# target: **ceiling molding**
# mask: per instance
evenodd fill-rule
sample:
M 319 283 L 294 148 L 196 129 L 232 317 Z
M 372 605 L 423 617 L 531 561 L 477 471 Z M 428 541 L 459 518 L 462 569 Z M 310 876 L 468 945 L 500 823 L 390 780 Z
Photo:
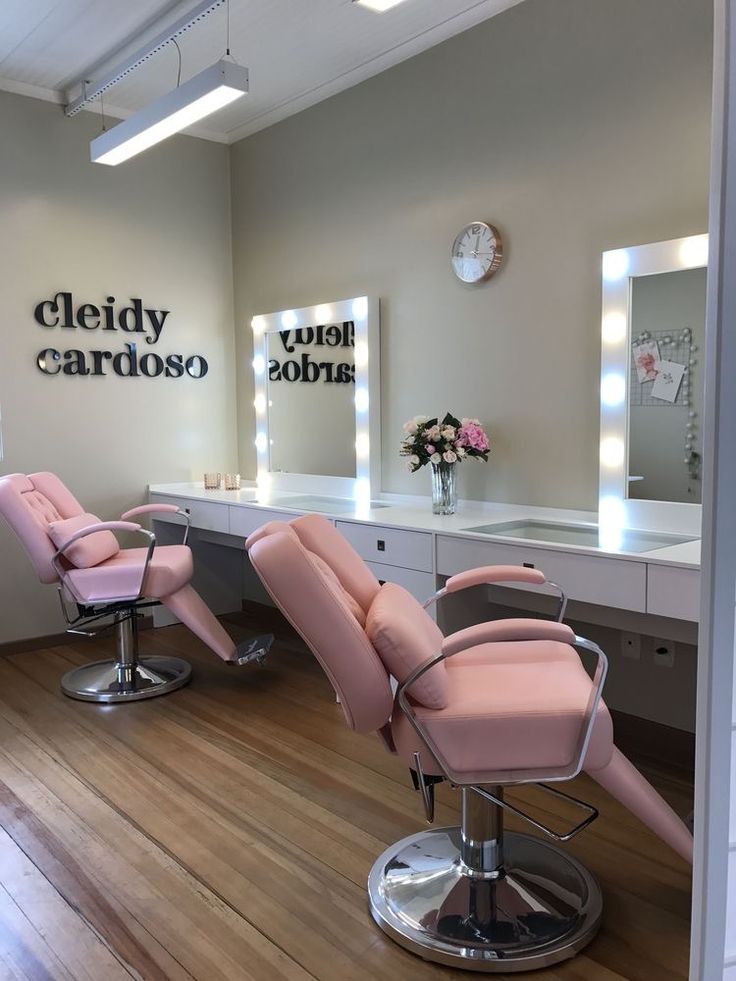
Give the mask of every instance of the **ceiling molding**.
M 63 107 L 66 103 L 65 92 L 28 84 L 0 77 L 0 91 L 40 100 Z M 213 132 L 207 129 L 195 126 L 186 130 L 181 134 L 222 144 L 228 144 L 232 142 L 227 135 Z M 105 117 L 121 121 L 134 115 L 134 111 L 123 109 L 105 102 Z M 100 116 L 99 103 L 95 103 L 81 110 Z

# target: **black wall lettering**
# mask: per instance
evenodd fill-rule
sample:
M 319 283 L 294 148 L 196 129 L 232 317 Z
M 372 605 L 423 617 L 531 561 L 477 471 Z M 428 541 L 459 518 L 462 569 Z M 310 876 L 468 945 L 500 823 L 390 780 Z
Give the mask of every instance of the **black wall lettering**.
M 39 353 L 36 360 L 38 368 L 44 373 L 50 375 L 58 374 L 61 369 L 60 365 L 55 363 L 60 362 L 61 356 L 58 350 L 51 348 L 47 348 Z
M 99 327 L 100 321 L 100 312 L 99 308 L 92 304 L 82 304 L 77 311 L 77 322 L 79 327 L 90 330 Z M 92 320 L 95 322 L 89 323 L 87 320 Z
M 185 363 L 187 374 L 194 378 L 202 378 L 207 374 L 209 366 L 205 358 L 200 355 L 195 355 L 188 358 Z
M 84 353 L 81 350 L 71 349 L 64 352 L 64 357 L 63 372 L 67 375 L 88 375 L 89 371 Z
M 139 365 L 141 372 L 148 377 L 156 377 L 162 374 L 164 367 L 164 362 L 157 354 L 149 353 L 140 357 Z
M 167 356 L 166 361 L 166 377 L 173 377 L 177 378 L 182 376 L 184 372 L 184 368 L 182 356 L 177 354 Z

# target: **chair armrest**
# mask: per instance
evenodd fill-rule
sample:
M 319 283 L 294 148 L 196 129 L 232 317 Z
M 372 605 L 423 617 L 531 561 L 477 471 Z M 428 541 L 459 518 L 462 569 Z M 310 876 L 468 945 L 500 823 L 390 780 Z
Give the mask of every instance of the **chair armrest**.
M 499 565 L 481 567 L 461 572 L 449 578 L 443 588 L 439 590 L 422 605 L 426 609 L 447 595 L 475 586 L 487 584 L 510 585 L 517 584 L 537 586 L 548 586 L 557 591 L 559 595 L 559 608 L 557 618 L 558 623 L 563 620 L 567 604 L 566 595 L 559 585 L 547 579 L 541 570 L 524 566 Z
M 61 559 L 65 550 L 76 541 L 91 534 L 104 531 L 111 531 L 140 533 L 148 538 L 149 542 L 147 553 L 138 588 L 138 598 L 141 597 L 144 583 L 156 543 L 155 535 L 143 528 L 137 523 L 121 520 L 116 521 L 100 522 L 85 527 L 79 530 L 68 539 L 57 551 L 52 558 L 52 564 L 62 584 L 64 584 L 65 577 L 68 570 L 61 564 Z
M 122 520 L 117 521 L 101 522 L 86 526 L 75 533 L 61 546 L 57 549 L 56 556 L 63 554 L 73 543 L 82 538 L 94 533 L 104 531 L 114 531 L 141 532 L 147 535 L 150 534 L 143 529 L 140 524 Z
M 598 656 L 590 694 L 582 722 L 577 755 L 566 771 L 541 774 L 537 772 L 527 780 L 518 779 L 512 782 L 518 783 L 546 781 L 553 782 L 572 779 L 582 771 L 594 727 L 608 668 L 608 660 L 602 649 L 591 641 L 577 635 L 566 625 L 549 621 L 522 620 L 491 621 L 458 632 L 445 639 L 442 650 L 417 668 L 399 685 L 397 692 L 398 703 L 411 725 L 433 754 L 447 779 L 458 786 L 463 782 L 454 774 L 412 706 L 407 693 L 411 685 L 435 665 L 481 642 L 514 640 L 520 642 L 544 639 L 553 640 L 590 651 Z M 460 639 L 464 635 L 470 643 L 463 644 Z
M 574 646 L 575 640 L 574 631 L 568 625 L 557 622 L 532 619 L 520 618 L 486 622 L 474 625 L 456 632 L 446 637 L 442 646 L 442 653 L 447 657 L 484 643 L 511 641 L 520 641 L 549 640 Z
M 127 511 L 121 516 L 121 520 L 127 520 L 133 517 L 158 513 L 176 513 L 185 519 L 186 523 L 182 544 L 186 545 L 190 528 L 191 518 L 188 512 L 176 505 L 163 503 L 156 503 L 138 506 Z
M 445 589 L 447 593 L 453 593 L 473 586 L 501 582 L 515 582 L 542 585 L 547 581 L 543 572 L 539 569 L 522 566 L 506 565 L 495 565 L 476 568 L 459 573 L 446 580 Z

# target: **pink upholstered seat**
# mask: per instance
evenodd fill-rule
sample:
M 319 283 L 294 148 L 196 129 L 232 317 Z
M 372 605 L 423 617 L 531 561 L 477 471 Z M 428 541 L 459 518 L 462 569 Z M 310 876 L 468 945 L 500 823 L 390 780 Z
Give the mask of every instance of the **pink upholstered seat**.
M 431 709 L 416 704 L 415 711 L 453 769 L 468 782 L 509 782 L 524 777 L 523 770 L 563 770 L 570 767 L 579 752 L 581 729 L 592 686 L 576 652 L 567 645 L 547 641 L 482 644 L 446 661 L 448 698 L 447 708 Z M 427 751 L 405 715 L 395 708 L 390 724 L 398 754 L 408 762 L 416 751 L 424 752 L 424 772 L 440 774 L 442 770 Z M 613 748 L 611 716 L 601 703 L 585 763 L 595 770 L 609 764 Z
M 545 621 L 517 620 L 477 626 L 444 639 L 425 611 L 403 590 L 389 583 L 382 587 L 344 537 L 325 519 L 314 515 L 259 530 L 246 541 L 251 561 L 272 597 L 319 659 L 338 694 L 348 725 L 360 732 L 391 729 L 396 752 L 410 767 L 419 752 L 425 774 L 453 773 L 454 782 L 465 784 L 495 784 L 562 778 L 584 748 L 584 723 L 593 705 L 594 689 L 574 647 L 576 638 L 568 626 Z M 583 764 L 586 771 L 622 801 L 684 857 L 692 858 L 692 837 L 678 817 L 614 746 L 611 719 L 603 702 L 599 702 Z M 389 693 L 389 670 L 401 681 L 441 651 L 448 655 L 431 685 L 426 685 L 433 668 L 408 688 L 417 722 L 444 760 L 444 768 Z M 308 552 L 320 555 L 367 614 L 365 632 L 337 593 L 327 589 Z M 457 578 L 453 587 L 508 578 L 509 570 L 486 569 Z
M 86 604 L 95 604 L 113 601 L 122 597 L 136 597 L 140 591 L 147 596 L 162 598 L 175 593 L 189 582 L 193 574 L 193 564 L 191 551 L 188 546 L 180 545 L 157 546 L 154 551 L 141 589 L 141 573 L 145 563 L 147 552 L 146 548 L 131 548 L 119 551 L 116 555 L 93 568 L 69 569 L 65 577 L 65 585 L 77 601 Z

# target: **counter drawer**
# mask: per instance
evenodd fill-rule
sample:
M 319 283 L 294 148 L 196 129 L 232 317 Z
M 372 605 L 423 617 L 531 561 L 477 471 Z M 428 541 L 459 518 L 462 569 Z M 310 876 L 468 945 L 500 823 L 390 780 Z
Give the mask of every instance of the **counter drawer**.
M 151 504 L 162 503 L 176 505 L 190 515 L 191 527 L 227 533 L 229 529 L 228 522 L 228 510 L 227 505 L 216 502 L 208 502 L 153 493 L 149 495 Z M 164 521 L 179 524 L 184 524 L 185 520 L 177 515 L 164 513 L 151 515 L 152 519 L 156 521 Z
M 698 622 L 700 602 L 700 570 L 658 565 L 648 564 L 647 613 L 689 621 Z
M 523 544 L 516 545 L 492 542 L 484 542 L 437 536 L 437 575 L 449 576 L 474 567 L 497 564 L 532 565 L 542 571 L 547 578 L 558 583 L 570 599 L 614 608 L 645 612 L 647 587 L 646 564 L 642 562 L 621 560 L 591 555 L 565 553 Z
M 430 573 L 433 571 L 432 538 L 431 533 L 408 531 L 373 525 L 336 521 L 336 527 L 349 541 L 364 560 Z
M 261 507 L 229 506 L 229 531 L 231 535 L 236 535 L 244 539 L 259 528 L 269 522 L 274 521 L 289 522 L 299 515 L 289 512 L 271 510 Z
M 424 603 L 436 590 L 434 574 L 372 562 L 366 563 L 377 578 L 382 582 L 391 582 L 400 585 L 415 597 L 419 602 Z

